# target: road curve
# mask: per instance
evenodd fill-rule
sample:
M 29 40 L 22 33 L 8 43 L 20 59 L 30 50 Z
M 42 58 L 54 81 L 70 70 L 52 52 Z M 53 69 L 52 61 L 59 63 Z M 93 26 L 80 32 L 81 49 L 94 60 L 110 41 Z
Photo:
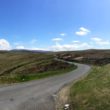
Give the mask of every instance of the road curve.
M 77 69 L 73 71 L 68 73 L 69 74 L 64 74 L 57 76 L 47 78 L 35 81 L 32 81 L 20 84 L 17 84 L 5 87 L 0 87 L 0 110 L 55 110 L 54 97 L 55 95 L 58 91 L 60 89 L 66 84 L 67 84 L 77 79 L 87 73 L 90 69 L 90 67 L 86 65 L 80 64 L 75 64 L 79 67 Z

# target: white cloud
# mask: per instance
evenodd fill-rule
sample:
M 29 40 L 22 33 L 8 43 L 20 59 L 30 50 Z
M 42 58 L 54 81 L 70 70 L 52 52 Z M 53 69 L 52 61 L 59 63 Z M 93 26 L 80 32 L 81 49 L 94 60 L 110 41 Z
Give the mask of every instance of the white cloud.
M 30 41 L 25 43 L 24 41 L 24 44 L 21 40 L 20 42 L 15 42 L 14 44 L 16 49 L 31 49 L 31 47 L 34 47 L 37 41 L 36 39 L 34 39 L 30 40 Z M 26 47 L 29 46 L 30 46 L 30 48 Z
M 34 44 L 38 41 L 36 39 L 32 39 L 30 43 L 33 44 Z
M 21 45 L 19 45 L 15 47 L 17 48 L 15 49 L 25 49 L 25 47 Z
M 79 50 L 92 48 L 92 45 L 89 44 L 85 42 L 81 43 L 82 42 L 74 42 L 73 40 L 73 43 L 68 44 L 64 44 L 62 45 L 58 43 L 57 43 L 53 46 L 52 47 L 53 50 L 56 51 L 66 51 Z
M 80 43 L 80 41 L 73 41 L 73 43 Z
M 24 44 L 20 41 L 21 42 L 15 42 L 14 44 L 14 48 L 17 49 L 25 49 L 25 48 Z
M 66 33 L 60 33 L 60 36 L 66 36 Z
M 0 50 L 7 50 L 11 49 L 10 43 L 5 39 L 0 39 Z
M 47 48 L 43 48 L 31 47 L 33 48 L 28 48 L 28 50 L 40 50 L 47 51 L 51 51 Z
M 79 36 L 84 36 L 86 35 L 91 31 L 83 27 L 81 27 L 80 26 L 79 31 L 78 30 L 75 34 Z
M 61 38 L 53 38 L 52 41 L 58 42 L 64 40 Z
M 97 44 L 102 46 L 106 45 L 110 45 L 110 41 L 109 40 L 105 40 L 101 38 L 97 37 L 94 37 L 90 39 L 95 42 Z

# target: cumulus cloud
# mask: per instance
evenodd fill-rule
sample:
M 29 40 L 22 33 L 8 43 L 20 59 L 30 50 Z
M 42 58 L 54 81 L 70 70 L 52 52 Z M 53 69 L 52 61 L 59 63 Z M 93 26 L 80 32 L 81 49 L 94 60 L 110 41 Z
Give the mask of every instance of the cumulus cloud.
M 60 36 L 66 36 L 66 33 L 60 33 Z
M 75 41 L 72 42 L 74 43 L 66 44 L 60 45 L 62 44 L 57 43 L 53 46 L 52 47 L 53 50 L 56 51 L 68 51 L 77 50 L 88 49 L 92 47 L 91 45 L 85 42 L 78 42 L 80 41 L 76 42 L 77 41 L 73 42 Z
M 61 38 L 53 38 L 52 41 L 58 42 L 64 40 Z
M 28 48 L 28 50 L 39 50 L 46 51 L 50 51 L 50 49 L 48 48 L 43 48 L 31 47 L 33 48 Z
M 73 41 L 73 43 L 80 43 L 80 41 Z
M 33 50 L 39 50 L 50 51 L 49 48 L 43 48 L 31 47 L 24 47 L 23 45 L 20 45 L 16 46 L 16 49 L 20 49 Z
M 102 46 L 106 45 L 110 45 L 110 41 L 109 40 L 105 40 L 101 38 L 97 37 L 94 37 L 90 39 L 95 42 L 97 44 Z
M 84 36 L 86 35 L 91 31 L 83 27 L 81 27 L 80 26 L 79 31 L 78 30 L 75 34 L 79 36 Z
M 15 49 L 25 49 L 25 47 L 21 45 L 19 45 L 15 47 L 17 48 Z
M 10 43 L 5 39 L 0 39 L 0 50 L 7 50 L 11 49 Z

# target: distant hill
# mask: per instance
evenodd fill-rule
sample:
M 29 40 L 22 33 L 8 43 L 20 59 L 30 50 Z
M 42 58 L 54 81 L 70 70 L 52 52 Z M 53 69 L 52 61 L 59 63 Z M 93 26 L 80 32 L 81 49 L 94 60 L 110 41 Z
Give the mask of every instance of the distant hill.
M 39 50 L 32 50 L 20 49 L 12 49 L 14 50 L 10 50 L 10 52 L 30 52 L 43 53 L 50 53 L 51 51 Z
M 62 58 L 62 59 L 74 61 L 83 63 L 94 64 L 98 64 L 102 65 L 105 64 L 110 63 L 110 50 L 109 49 L 107 50 L 103 50 L 99 49 L 101 50 L 95 49 L 90 49 L 88 50 L 74 51 L 69 51 L 61 52 L 57 52 L 56 55 L 58 58 Z

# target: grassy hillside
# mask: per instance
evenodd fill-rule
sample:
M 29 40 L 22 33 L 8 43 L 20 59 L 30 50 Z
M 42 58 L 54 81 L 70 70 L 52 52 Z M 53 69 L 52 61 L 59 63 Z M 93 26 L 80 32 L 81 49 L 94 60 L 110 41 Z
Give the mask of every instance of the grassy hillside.
M 70 90 L 70 96 L 71 110 L 110 110 L 110 64 L 103 66 L 95 66 L 93 67 L 91 72 L 90 73 L 87 77 L 80 81 L 79 81 L 72 86 Z
M 59 74 L 72 70 L 74 66 L 69 64 L 57 61 L 54 60 L 54 53 L 47 52 L 47 53 L 38 52 L 26 51 L 0 51 L 0 83 L 10 83 L 17 82 L 26 81 L 34 79 L 37 79 L 45 77 L 54 75 Z

